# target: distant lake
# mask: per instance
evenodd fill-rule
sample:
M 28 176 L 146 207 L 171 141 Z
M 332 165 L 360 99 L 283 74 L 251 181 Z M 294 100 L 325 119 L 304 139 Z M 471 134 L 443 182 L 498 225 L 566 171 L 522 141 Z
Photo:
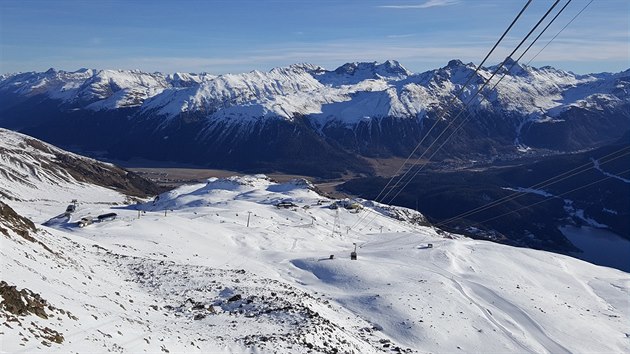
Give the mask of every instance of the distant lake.
M 565 226 L 559 229 L 574 245 L 583 251 L 583 253 L 575 253 L 571 255 L 577 258 L 599 265 L 615 268 L 630 273 L 630 241 L 623 238 L 618 235 L 607 230 L 588 227 Z

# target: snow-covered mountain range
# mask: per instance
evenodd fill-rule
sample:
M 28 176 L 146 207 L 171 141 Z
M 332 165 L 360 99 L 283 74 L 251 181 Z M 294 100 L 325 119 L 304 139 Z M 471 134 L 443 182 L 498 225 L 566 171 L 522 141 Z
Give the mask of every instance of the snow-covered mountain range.
M 467 239 L 426 225 L 422 215 L 412 210 L 360 200 L 352 202 L 333 200 L 321 195 L 304 179 L 279 184 L 261 175 L 208 180 L 204 183 L 182 186 L 154 197 L 133 201 L 121 191 L 70 178 L 71 173 L 49 168 L 50 154 L 63 154 L 39 141 L 15 133 L 3 132 L 0 148 L 11 151 L 16 146 L 43 145 L 48 149 L 31 150 L 24 170 L 11 159 L 0 160 L 1 171 L 20 171 L 19 178 L 1 179 L 4 192 L 0 202 L 0 322 L 0 352 L 149 352 L 338 353 L 495 352 L 510 353 L 627 352 L 630 348 L 628 328 L 629 273 L 594 265 L 563 255 Z M 374 220 L 368 227 L 347 229 L 366 213 Z M 79 199 L 73 212 L 63 213 L 71 199 Z M 83 228 L 76 224 L 81 218 L 96 220 Z M 349 259 L 354 243 L 359 247 L 357 260 Z M 116 220 L 95 218 L 108 213 L 117 213 Z
M 23 73 L 0 76 L 0 125 L 29 133 L 56 143 L 74 145 L 90 150 L 107 150 L 114 157 L 138 156 L 179 160 L 186 159 L 213 165 L 229 165 L 230 161 L 241 160 L 239 168 L 253 165 L 252 160 L 260 160 L 260 165 L 280 165 L 289 170 L 301 167 L 291 165 L 289 157 L 335 157 L 351 169 L 358 163 L 352 155 L 375 156 L 407 155 L 437 118 L 443 118 L 431 137 L 435 138 L 452 121 L 454 128 L 470 114 L 469 121 L 445 149 L 445 154 L 451 156 L 472 156 L 508 154 L 532 148 L 572 151 L 591 147 L 619 138 L 630 123 L 630 72 L 579 75 L 550 67 L 537 68 L 508 62 L 509 74 L 504 68 L 481 94 L 472 100 L 466 112 L 455 120 L 461 108 L 491 75 L 497 67 L 480 68 L 459 97 L 453 98 L 476 70 L 475 64 L 453 60 L 445 67 L 418 74 L 411 73 L 395 60 L 382 63 L 348 63 L 332 71 L 310 64 L 298 64 L 263 72 L 218 75 L 177 73 L 169 75 L 128 71 L 82 69 L 75 72 L 49 70 L 42 73 Z M 107 139 L 100 137 L 102 130 L 112 133 Z M 261 148 L 272 150 L 271 154 L 260 154 Z M 504 73 L 508 73 L 497 86 L 492 87 Z M 202 156 L 191 157 L 190 151 L 198 151 Z M 297 146 L 298 141 L 312 148 Z

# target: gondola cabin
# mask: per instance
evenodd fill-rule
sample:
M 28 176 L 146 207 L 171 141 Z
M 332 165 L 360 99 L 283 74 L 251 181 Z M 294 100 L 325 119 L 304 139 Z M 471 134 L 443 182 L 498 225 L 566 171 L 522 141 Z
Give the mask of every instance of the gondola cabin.
M 284 208 L 286 209 L 296 207 L 298 206 L 292 202 L 288 201 L 283 201 L 276 204 L 274 205 L 278 208 Z

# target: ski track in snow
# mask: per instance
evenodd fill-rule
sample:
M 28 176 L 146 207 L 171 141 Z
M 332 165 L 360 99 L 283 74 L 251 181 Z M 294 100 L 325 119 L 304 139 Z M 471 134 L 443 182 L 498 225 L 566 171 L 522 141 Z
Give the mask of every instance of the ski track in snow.
M 570 353 L 570 351 L 566 348 L 547 336 L 543 328 L 523 311 L 522 309 L 516 306 L 495 293 L 491 290 L 479 284 L 472 282 L 466 282 L 466 286 L 470 288 L 475 295 L 477 299 L 481 299 L 492 306 L 502 311 L 506 314 L 520 326 L 525 327 L 527 331 L 535 337 L 537 341 L 545 347 L 550 353 Z
M 543 328 L 526 314 L 522 309 L 506 300 L 483 285 L 462 278 L 445 270 L 434 267 L 421 266 L 423 270 L 429 271 L 442 277 L 452 282 L 460 293 L 486 315 L 487 319 L 503 331 L 515 344 L 523 350 L 532 353 L 538 353 L 539 349 L 530 347 L 521 341 L 513 331 L 508 328 L 517 324 L 517 328 L 528 332 L 551 353 L 570 353 L 570 351 L 546 335 Z M 504 325 L 501 320 L 494 315 L 500 311 L 505 316 L 512 321 Z M 393 264 L 399 266 L 410 267 L 406 264 L 393 262 L 379 262 Z M 489 308 L 493 309 L 491 312 Z

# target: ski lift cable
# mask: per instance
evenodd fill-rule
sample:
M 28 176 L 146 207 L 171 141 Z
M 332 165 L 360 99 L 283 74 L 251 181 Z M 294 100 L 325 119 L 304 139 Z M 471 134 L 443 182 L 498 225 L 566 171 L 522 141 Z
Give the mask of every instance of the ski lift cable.
M 450 98 L 447 106 L 450 106 L 464 91 L 466 87 L 479 71 L 490 56 L 528 7 L 533 0 L 528 0 L 518 14 L 511 23 L 484 58 L 467 80 L 460 88 L 456 94 Z M 374 200 L 377 201 L 385 190 L 386 190 L 399 173 L 403 170 L 411 158 L 417 151 L 425 140 L 437 125 L 439 121 L 443 118 L 447 111 L 443 111 L 438 117 L 424 136 L 389 180 L 385 187 L 384 186 Z M 357 226 L 354 224 L 353 228 Z M 359 220 L 356 224 L 360 222 Z
M 501 69 L 505 66 L 508 61 L 518 50 L 531 35 L 540 25 L 561 0 L 556 0 L 543 16 L 527 34 L 510 54 L 495 70 L 492 74 L 478 90 L 473 95 L 455 117 L 430 145 L 417 160 L 419 162 L 434 144 L 439 140 L 441 136 L 445 134 L 448 129 L 458 118 L 472 102 L 481 91 L 485 88 Z M 390 202 L 398 196 L 411 181 L 422 169 L 427 163 L 428 161 L 422 164 L 420 168 L 416 170 L 415 174 L 404 184 L 390 201 Z M 431 156 L 432 158 L 448 141 L 448 137 Z M 399 178 L 399 182 L 403 180 L 406 177 L 410 170 L 409 170 Z M 385 195 L 384 199 L 393 191 L 396 185 Z M 566 7 L 566 6 L 561 9 L 562 12 Z M 512 67 L 517 63 L 513 62 Z M 373 220 L 373 219 L 367 224 L 369 225 Z M 557 19 L 557 16 L 552 19 Z M 539 35 L 536 39 L 537 39 L 541 36 Z M 548 25 L 545 30 L 549 27 Z M 451 134 L 449 138 L 453 135 Z
M 431 148 L 447 131 L 465 110 L 467 106 L 471 104 L 474 99 L 490 82 L 493 78 L 503 67 L 511 57 L 520 47 L 542 21 L 557 4 L 559 0 L 558 0 L 543 17 L 514 50 L 501 64 L 493 73 L 491 76 L 476 92 L 464 106 L 455 117 L 430 145 L 418 159 L 418 163 Z M 411 181 L 437 153 L 448 141 L 453 134 L 450 134 L 447 138 L 433 153 L 428 160 L 421 164 L 420 168 L 416 170 L 412 176 L 399 190 L 394 197 L 390 198 L 389 203 L 397 197 Z M 398 183 L 403 180 L 411 170 L 409 170 L 399 179 Z M 385 198 L 392 192 L 397 185 L 396 185 L 386 194 Z M 512 63 L 513 68 L 516 62 Z
M 515 193 L 474 209 L 458 215 L 441 222 L 437 224 L 439 226 L 450 223 L 455 220 L 475 214 L 479 212 L 504 203 L 509 201 L 523 194 L 520 192 L 515 192 Z M 546 183 L 542 182 L 533 186 L 529 187 L 529 189 L 538 189 L 543 188 L 574 176 L 587 171 L 594 168 L 590 162 L 589 165 L 591 166 L 585 169 L 568 175 L 560 179 Z M 630 154 L 630 152 L 621 155 L 600 164 L 604 164 L 627 155 Z M 550 179 L 551 180 L 557 177 L 555 177 Z M 516 197 L 511 197 L 515 195 Z M 580 168 L 576 168 L 575 170 Z
M 501 77 L 489 91 L 494 90 L 497 86 L 506 76 L 511 70 L 529 50 L 548 28 L 564 10 L 572 0 L 569 0 L 554 17 L 528 47 Z M 429 157 L 428 162 L 434 156 L 451 137 L 453 135 L 471 118 L 472 114 L 469 113 L 465 120 L 461 122 L 455 130 L 446 138 L 445 142 L 440 145 L 434 154 Z M 588 7 L 593 0 L 591 0 L 547 43 L 543 49 L 547 47 L 554 39 Z M 420 168 L 406 184 L 401 188 L 404 189 L 411 181 L 421 171 L 424 166 L 424 163 Z M 490 103 L 493 103 L 482 93 L 480 97 Z M 527 64 L 528 64 L 542 51 L 541 49 L 533 58 L 529 60 Z M 400 194 L 400 190 L 390 201 L 390 202 Z
M 546 183 L 556 178 L 558 178 L 565 174 L 570 173 L 582 167 L 579 167 L 553 177 L 545 181 L 539 183 L 541 186 L 536 185 L 529 188 L 540 188 L 547 185 L 543 185 L 541 184 Z M 449 136 L 447 140 L 460 129 L 463 125 L 463 124 L 473 115 L 469 113 L 468 117 L 461 123 L 459 125 Z M 573 17 L 569 23 L 563 27 L 563 29 L 567 27 L 581 12 L 583 12 L 590 3 L 589 1 L 582 9 L 577 15 Z M 523 52 L 519 58 L 514 62 L 508 71 L 508 73 L 515 64 L 521 59 L 526 52 Z M 494 90 L 494 89 L 502 80 L 507 74 L 507 71 L 493 87 L 490 91 Z M 626 148 L 623 148 L 613 153 L 600 158 L 600 160 L 612 155 Z M 420 172 L 421 168 L 408 182 L 403 188 L 407 186 L 416 175 Z M 481 97 L 491 103 L 482 93 Z M 556 19 L 560 13 L 559 11 L 552 21 Z M 532 42 L 527 50 L 529 50 L 535 42 Z M 550 22 L 545 28 L 545 30 L 550 26 L 552 22 Z M 560 10 L 564 10 L 570 1 Z M 544 32 L 541 32 L 536 39 L 537 40 Z M 399 191 L 392 200 L 400 194 Z M 549 184 L 557 183 L 561 180 L 559 180 Z M 583 166 L 590 166 L 591 164 L 589 163 Z M 615 159 L 626 155 L 624 155 L 613 158 Z M 562 179 L 563 180 L 574 175 L 572 175 Z M 562 30 L 553 37 L 555 38 Z M 443 144 L 437 149 L 439 150 L 444 144 Z M 520 195 L 518 191 L 514 194 Z M 498 200 L 492 203 L 498 203 Z M 440 225 L 444 223 L 444 221 L 439 224 Z M 433 155 L 428 159 L 430 160 Z M 587 168 L 588 171 L 591 168 Z M 610 160 L 605 163 L 612 161 Z M 528 63 L 532 61 L 530 60 Z M 460 216 L 456 216 L 455 218 Z M 506 198 L 508 197 L 503 197 Z M 391 204 L 391 199 L 390 202 Z
M 587 171 L 593 168 L 592 163 L 589 163 L 560 174 L 550 178 L 549 179 L 529 188 L 543 188 L 579 174 Z M 605 162 L 599 162 L 602 164 L 610 162 L 618 158 L 628 155 L 630 152 L 628 152 L 613 158 Z M 404 187 L 405 187 L 413 180 L 422 169 L 420 168 L 417 172 L 412 178 L 413 179 L 408 180 Z M 579 169 L 585 166 L 589 166 L 586 169 L 573 173 L 572 172 Z M 624 147 L 607 156 L 614 154 L 628 148 Z M 399 195 L 401 191 L 399 191 L 390 201 L 390 203 Z M 458 130 L 466 122 L 464 121 L 458 126 Z M 570 174 L 567 176 L 561 177 L 566 174 Z M 561 179 L 554 181 L 553 180 L 557 178 Z M 516 192 L 513 194 L 518 194 L 521 192 Z M 456 129 L 453 133 L 457 131 Z M 494 202 L 498 202 L 498 200 Z
M 540 33 L 528 47 L 510 67 L 496 83 L 491 90 L 493 90 L 511 70 L 516 64 L 550 26 L 571 1 L 569 0 Z M 458 131 L 471 116 L 470 112 L 468 117 L 462 122 L 459 125 L 447 138 L 445 142 L 441 144 L 435 152 L 428 158 L 429 162 L 433 156 L 441 149 L 454 133 Z M 399 191 L 395 196 L 390 199 L 390 204 L 401 192 L 417 175 L 425 165 L 422 165 Z M 524 195 L 519 192 L 516 192 L 511 195 L 517 195 L 509 199 L 504 202 L 506 202 L 519 196 Z M 549 184 L 556 183 L 577 174 L 576 173 L 559 180 L 555 181 Z M 436 225 L 438 227 L 448 223 L 448 222 L 442 222 Z M 482 93 L 481 97 L 489 102 L 491 102 Z M 551 178 L 550 181 L 563 175 L 564 174 Z M 563 173 L 565 174 L 575 170 L 576 169 Z M 581 13 L 586 7 L 586 6 L 579 12 Z M 572 22 L 577 16 L 576 16 L 570 21 Z M 492 207 L 487 205 L 486 209 Z M 621 157 L 620 155 L 614 159 Z M 498 201 L 494 201 L 499 205 Z M 578 173 L 585 172 L 585 170 Z M 368 225 L 373 221 L 372 219 Z M 586 170 L 588 170 L 593 167 L 591 167 Z M 591 165 L 590 163 L 586 165 Z M 609 160 L 608 162 L 613 160 Z M 480 210 L 476 212 L 482 211 Z
M 542 35 L 550 26 L 569 4 L 573 0 L 568 0 L 566 4 L 562 8 L 538 35 L 530 44 L 502 75 L 489 91 L 492 92 L 505 77 L 510 73 L 512 69 L 522 58 L 531 48 Z M 430 161 L 434 155 L 438 152 L 453 135 L 461 129 L 466 122 L 472 117 L 472 113 L 469 112 L 466 118 L 457 126 L 455 130 L 450 133 L 442 144 L 438 148 L 429 158 L 428 161 Z M 492 101 L 489 100 L 484 93 L 481 93 L 480 98 L 485 100 L 492 105 Z M 402 188 L 403 190 L 420 171 L 418 170 L 409 181 Z M 400 194 L 399 191 L 392 200 Z M 425 166 L 422 164 L 420 170 Z
M 363 248 L 368 245 L 370 245 L 370 247 L 388 244 L 411 236 L 418 237 L 419 241 L 423 242 L 427 240 L 429 236 L 425 235 L 421 235 L 407 234 L 409 235 L 404 235 L 390 239 L 379 241 L 378 242 L 372 241 L 367 241 L 358 246 L 360 247 L 358 248 Z
M 579 190 L 583 189 L 611 178 L 613 178 L 626 173 L 630 172 L 630 169 L 628 169 L 618 173 L 614 176 L 607 176 L 601 179 L 595 181 L 560 194 L 548 197 L 541 201 L 539 201 L 505 213 L 485 220 L 474 224 L 475 225 L 480 225 L 485 223 L 519 211 L 542 203 L 552 198 L 557 198 Z
M 518 50 L 535 30 L 549 14 L 558 3 L 561 0 L 556 0 L 556 1 L 545 14 L 525 37 L 503 62 L 498 66 L 492 74 L 480 88 L 475 93 L 464 106 L 435 139 L 417 160 L 419 163 L 424 156 L 458 119 L 460 115 L 466 111 L 466 109 L 491 81 L 500 70 L 505 66 L 508 61 Z M 391 203 L 410 182 L 439 151 L 449 140 L 453 136 L 452 132 L 444 141 L 420 167 L 404 185 L 399 190 L 397 194 L 386 203 Z M 393 191 L 396 186 L 393 187 L 384 198 L 385 198 Z M 514 60 L 510 67 L 510 69 L 518 62 Z M 399 180 L 399 182 L 405 178 L 407 174 L 404 174 Z M 504 73 L 505 76 L 509 70 Z M 552 21 L 558 16 L 556 15 Z M 534 41 L 541 37 L 539 36 Z M 561 11 L 565 9 L 562 7 Z M 545 30 L 549 27 L 547 26 Z
M 473 225 L 482 226 L 486 223 L 500 218 L 519 211 L 530 208 L 537 205 L 541 204 L 551 199 L 558 198 L 574 192 L 591 186 L 609 179 L 612 178 L 618 177 L 623 174 L 630 172 L 630 169 L 626 169 L 626 170 L 619 172 L 615 175 L 611 176 L 607 176 L 603 178 L 596 180 L 592 182 L 559 194 L 547 197 L 540 201 L 533 203 L 527 205 L 517 209 L 509 211 L 500 215 L 478 222 L 471 224 Z M 392 240 L 388 240 L 377 244 L 379 245 L 386 244 L 398 240 L 396 239 Z
M 447 105 L 449 106 L 463 93 L 467 86 L 472 80 L 487 60 L 514 25 L 526 9 L 530 4 L 532 0 L 529 0 L 524 6 L 519 13 L 497 41 L 492 48 L 463 85 L 459 89 L 456 94 L 451 97 Z M 447 111 L 443 111 L 441 115 L 436 120 L 421 140 L 416 146 L 396 172 L 390 179 L 388 183 L 381 191 L 375 199 L 377 201 L 380 196 L 391 183 L 397 174 L 401 172 L 411 158 L 413 156 L 430 133 L 437 125 L 439 121 L 443 118 Z
M 532 42 L 527 48 L 519 57 L 508 69 L 495 84 L 490 91 L 494 90 L 494 89 L 511 70 L 525 54 L 541 36 L 564 10 L 572 0 L 569 0 Z M 468 115 L 457 127 L 445 140 L 428 159 L 429 162 L 435 155 L 465 123 L 469 120 L 472 115 L 470 112 Z M 394 196 L 390 199 L 389 203 L 391 203 L 418 174 L 422 170 L 426 163 L 421 165 L 412 176 Z M 482 92 L 480 97 L 486 100 L 491 103 L 485 96 Z
M 526 65 L 529 65 L 540 53 L 546 49 L 548 45 L 552 42 L 565 30 L 582 12 L 586 10 L 586 8 L 595 0 L 592 0 L 586 4 L 565 26 L 561 28 L 559 32 L 555 35 L 541 48 L 539 52 L 532 57 L 527 63 Z
M 525 194 L 525 193 L 517 191 L 511 194 L 484 205 L 457 215 L 446 220 L 440 222 L 435 225 L 439 227 L 467 217 L 508 202 Z M 539 189 L 544 188 L 577 175 L 588 171 L 594 168 L 593 162 L 590 162 L 559 175 L 553 177 L 529 187 L 527 189 Z M 630 150 L 622 154 L 604 162 L 600 161 L 604 158 L 615 154 L 626 149 L 630 149 L 628 146 L 599 159 L 600 165 L 603 165 L 630 154 Z
M 594 1 L 592 0 L 584 6 L 553 38 L 533 57 L 528 61 L 528 65 L 537 56 L 565 29 Z M 529 188 L 540 188 L 540 186 L 547 186 L 543 184 L 546 183 L 569 173 L 577 170 L 585 166 L 590 166 L 587 170 L 592 169 L 591 163 L 589 163 L 551 178 L 546 181 L 541 182 L 537 185 Z M 453 219 L 464 217 L 483 210 L 470 210 L 467 215 L 459 215 L 448 220 L 437 224 L 438 227 L 453 221 Z M 511 195 L 501 199 L 505 202 L 524 194 L 516 192 Z M 554 181 L 548 184 L 553 184 L 582 172 L 587 172 L 584 170 L 561 179 Z M 621 149 L 606 156 L 599 158 L 600 161 L 623 150 Z M 486 205 L 476 209 L 484 207 L 489 208 L 500 204 L 498 199 L 494 205 Z M 608 161 L 600 162 L 602 164 L 607 163 L 615 159 L 626 155 L 626 154 L 618 156 Z M 505 73 L 495 86 L 504 78 L 506 74 Z M 559 11 L 553 19 L 557 18 L 560 13 Z M 564 5 L 562 9 L 566 8 L 566 7 L 570 1 Z M 551 21 L 545 28 L 545 30 L 551 25 Z M 525 53 L 524 52 L 519 58 L 519 61 Z M 537 39 L 541 36 L 543 32 L 537 37 Z M 463 125 L 461 123 L 457 130 Z M 484 95 L 481 96 L 487 100 Z M 529 48 L 533 45 L 533 41 Z M 516 197 L 509 198 L 513 196 Z

